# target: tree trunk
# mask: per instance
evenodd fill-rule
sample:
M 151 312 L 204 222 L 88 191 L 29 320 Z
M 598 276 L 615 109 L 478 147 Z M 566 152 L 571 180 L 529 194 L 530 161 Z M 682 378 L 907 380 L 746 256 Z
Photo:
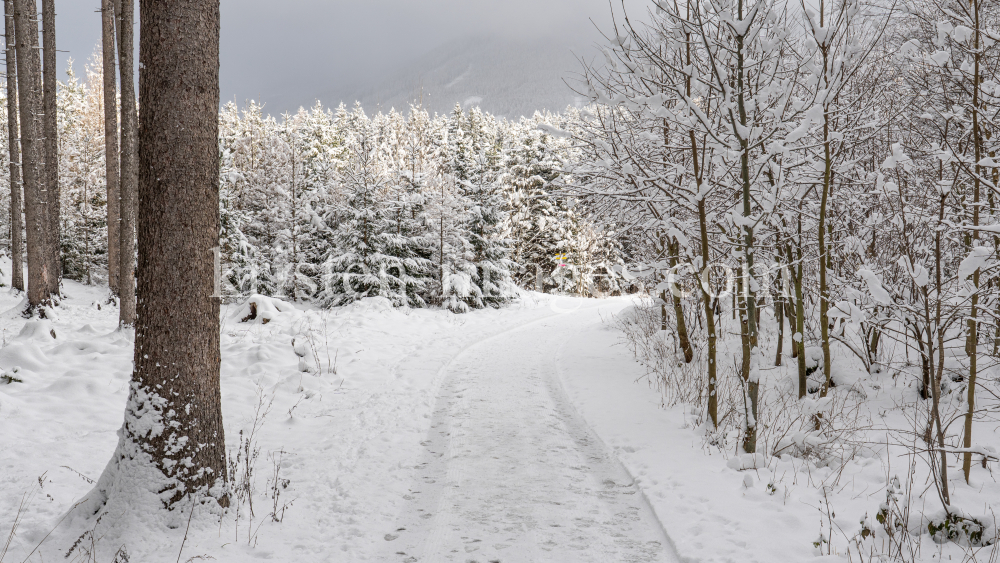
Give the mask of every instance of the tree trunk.
M 782 281 L 778 296 L 775 300 L 774 307 L 774 317 L 778 324 L 778 334 L 774 366 L 782 366 L 783 345 L 785 336 L 784 331 L 784 297 L 787 293 L 787 275 L 779 257 L 777 264 Z
M 58 296 L 60 291 L 61 266 L 60 243 L 60 219 L 61 194 L 59 179 L 57 114 L 57 61 L 54 0 L 42 0 L 43 56 L 43 102 L 44 166 L 44 181 L 47 191 L 48 234 L 47 238 L 50 275 L 48 279 L 50 295 Z
M 709 242 L 707 234 L 707 222 L 704 198 L 698 199 L 699 224 L 702 241 L 702 270 L 701 283 L 706 320 L 706 330 L 708 361 L 707 385 L 708 401 L 707 410 L 713 429 L 718 428 L 717 366 L 717 342 L 715 316 L 715 304 L 717 297 L 713 294 L 711 286 L 709 258 L 710 254 Z M 694 136 L 692 132 L 692 141 Z
M 699 161 L 699 154 L 697 140 L 694 130 L 690 129 L 689 138 L 691 149 L 693 170 L 698 190 L 698 197 L 697 201 L 699 222 L 699 232 L 701 240 L 701 260 L 700 285 L 702 293 L 706 323 L 706 333 L 708 361 L 707 412 L 713 430 L 718 427 L 717 369 L 717 341 L 715 319 L 715 301 L 717 297 L 713 293 L 710 275 L 710 243 L 708 235 L 708 224 L 705 201 L 706 194 L 702 193 L 703 176 Z M 687 91 L 690 96 L 691 88 L 689 79 L 687 85 Z M 689 63 L 690 61 L 690 48 L 687 49 Z
M 24 251 L 21 182 L 19 137 L 17 91 L 16 79 L 17 75 L 16 66 L 14 18 L 13 0 L 5 0 L 4 5 L 6 45 L 6 72 L 9 166 L 11 195 L 10 204 L 10 231 L 12 266 L 12 287 L 23 292 L 25 288 L 23 259 Z
M 978 0 L 969 0 L 970 7 L 974 9 L 975 29 L 974 37 L 973 100 L 972 109 L 974 150 L 976 159 L 972 211 L 973 217 L 973 226 L 978 227 L 980 222 L 981 177 L 984 171 L 979 164 L 983 156 L 983 142 L 982 127 L 980 122 L 981 88 L 981 73 L 982 53 L 980 49 L 981 40 L 980 9 Z M 971 309 L 968 321 L 969 339 L 967 352 L 969 357 L 969 373 L 967 395 L 967 408 L 963 438 L 963 448 L 968 449 L 972 447 L 972 429 L 975 407 L 975 394 L 977 374 L 978 330 L 978 305 L 981 273 L 978 268 L 973 275 L 973 283 L 975 290 L 971 298 Z M 963 475 L 968 485 L 970 480 L 972 453 L 967 450 L 963 455 Z M 979 240 L 979 230 L 973 230 L 971 234 L 974 246 Z
M 112 297 L 118 297 L 120 268 L 119 261 L 119 214 L 120 210 L 119 173 L 119 154 L 116 65 L 115 12 L 113 0 L 102 0 L 102 40 L 103 88 L 105 144 L 105 174 L 107 190 L 108 286 Z
M 119 268 L 120 326 L 134 326 L 136 322 L 136 280 L 135 276 L 137 184 L 137 136 L 138 130 L 134 81 L 133 42 L 134 0 L 115 0 L 117 24 L 121 94 L 121 135 L 119 237 Z
M 694 355 L 687 328 L 679 291 L 674 282 L 671 286 L 670 291 L 676 320 L 679 342 L 684 355 L 685 363 L 692 363 Z M 676 240 L 668 240 L 667 242 L 669 253 L 669 262 L 670 268 L 675 280 L 677 276 L 676 269 L 678 264 L 679 244 Z
M 753 223 L 750 219 L 752 214 L 751 204 L 750 141 L 738 132 L 742 130 L 749 130 L 746 105 L 748 90 L 745 66 L 745 36 L 737 36 L 736 59 L 736 103 L 738 111 L 738 122 L 734 122 L 732 126 L 737 135 L 741 150 L 741 193 L 743 206 L 742 213 L 744 219 L 743 230 L 743 263 L 745 267 L 742 299 L 745 306 L 745 323 L 746 341 L 743 348 L 749 347 L 748 354 L 743 363 L 744 372 L 743 376 L 747 383 L 752 423 L 747 429 L 744 439 L 744 450 L 748 453 L 755 453 L 757 434 L 756 429 L 758 389 L 759 381 L 752 357 L 757 354 L 758 336 L 757 330 L 758 320 L 755 286 L 754 258 L 755 248 Z M 740 19 L 744 18 L 744 6 L 742 0 L 738 5 L 737 14 Z
M 821 344 L 823 355 L 823 381 L 820 392 L 820 397 L 826 397 L 831 383 L 831 360 L 829 314 L 829 300 L 828 271 L 829 260 L 827 246 L 827 211 L 832 175 L 832 158 L 831 149 L 830 120 L 829 112 L 825 112 L 824 117 L 824 155 L 825 165 L 823 178 L 818 230 L 819 270 L 819 307 L 821 335 Z M 827 64 L 827 52 L 824 49 L 824 68 Z
M 796 318 L 794 300 L 791 294 L 789 293 L 784 304 L 784 311 L 789 327 L 794 334 L 794 328 L 796 325 Z M 798 347 L 793 344 L 791 347 L 791 352 L 790 354 L 791 358 L 798 358 Z
M 145 451 L 170 482 L 160 497 L 171 508 L 187 494 L 210 494 L 228 505 L 225 489 L 226 463 L 220 387 L 220 302 L 216 296 L 214 251 L 219 245 L 219 159 L 218 144 L 220 0 L 190 0 L 185 2 L 141 1 L 140 59 L 141 137 L 139 148 L 138 292 L 142 296 L 138 309 L 131 404 L 136 408 L 126 412 L 125 435 Z M 154 410 L 162 419 L 164 432 L 154 437 L 137 427 L 141 408 Z
M 26 233 L 29 313 L 33 313 L 41 306 L 51 304 L 51 264 L 48 241 L 49 225 L 46 203 L 47 199 L 43 163 L 44 150 L 42 134 L 43 103 L 38 39 L 37 8 L 34 0 L 14 0 L 14 13 L 20 128 Z
M 804 309 L 802 283 L 803 272 L 801 256 L 796 264 L 790 244 L 787 248 L 788 263 L 792 265 L 788 270 L 794 286 L 795 316 L 792 347 L 795 352 L 794 356 L 797 360 L 798 374 L 798 395 L 800 399 L 806 397 L 808 390 L 808 385 L 804 338 Z
M 873 364 L 877 361 L 880 339 L 880 332 L 877 325 L 873 324 L 871 331 L 871 337 L 868 346 L 868 353 L 871 363 Z

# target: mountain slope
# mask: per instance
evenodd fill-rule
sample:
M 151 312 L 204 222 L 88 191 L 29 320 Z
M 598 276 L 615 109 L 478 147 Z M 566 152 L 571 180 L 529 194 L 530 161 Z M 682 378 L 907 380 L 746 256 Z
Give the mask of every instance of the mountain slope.
M 573 84 L 573 78 L 581 66 L 567 43 L 545 39 L 525 41 L 491 38 L 470 38 L 450 42 L 372 81 L 370 85 L 350 91 L 333 91 L 321 99 L 333 102 L 343 101 L 349 105 L 358 100 L 368 112 L 387 111 L 391 108 L 405 111 L 410 103 L 419 102 L 432 113 L 450 112 L 457 102 L 465 107 L 477 106 L 493 114 L 514 118 L 531 115 L 537 110 L 561 111 L 570 105 L 578 105 L 583 101 L 563 80 Z M 587 53 L 590 48 L 576 51 Z

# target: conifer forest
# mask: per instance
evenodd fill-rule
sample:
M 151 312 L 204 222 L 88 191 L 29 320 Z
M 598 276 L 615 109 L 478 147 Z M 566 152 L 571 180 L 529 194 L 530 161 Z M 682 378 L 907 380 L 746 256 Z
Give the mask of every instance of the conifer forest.
M 274 37 L 257 38 L 288 64 L 235 65 L 257 53 L 235 47 L 274 6 L 249 0 L 85 0 L 4 0 L 5 74 L 0 90 L 0 390 L 0 563 L 221 561 L 461 563 L 705 562 L 997 562 L 1000 558 L 1000 32 L 1000 4 L 984 0 L 667 0 L 471 2 L 459 12 L 445 0 L 386 4 L 382 23 L 364 17 L 365 3 L 346 0 L 335 8 L 288 0 L 307 22 L 273 16 Z M 410 30 L 435 19 L 469 27 L 413 42 Z M 301 69 L 291 45 L 313 45 L 307 80 L 288 79 Z M 390 51 L 407 68 L 379 84 L 374 77 Z M 270 72 L 275 91 L 251 97 L 252 80 Z M 371 34 L 373 49 L 338 47 L 354 33 Z M 402 107 L 388 104 L 412 76 L 418 80 Z M 315 75 L 347 92 L 323 98 Z M 570 35 L 593 39 L 585 49 L 569 43 Z M 570 25 L 579 14 L 591 35 Z

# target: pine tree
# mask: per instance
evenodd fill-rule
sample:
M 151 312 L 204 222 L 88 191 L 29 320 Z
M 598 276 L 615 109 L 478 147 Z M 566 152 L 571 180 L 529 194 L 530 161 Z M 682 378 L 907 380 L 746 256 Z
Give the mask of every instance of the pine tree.
M 420 242 L 390 229 L 393 212 L 390 195 L 391 185 L 378 144 L 374 128 L 364 113 L 357 110 L 348 118 L 357 127 L 348 141 L 349 159 L 340 174 L 340 182 L 347 195 L 344 209 L 340 212 L 334 237 L 335 245 L 325 263 L 323 298 L 329 305 L 341 305 L 367 297 L 384 297 L 395 305 L 416 307 L 426 305 L 423 296 L 431 264 L 422 254 Z
M 60 239 L 62 272 L 65 277 L 90 284 L 103 277 L 103 271 L 107 268 L 106 207 L 106 191 L 104 187 L 105 158 L 104 147 L 105 138 L 101 80 L 101 60 L 96 56 L 86 68 L 88 79 L 84 84 L 77 79 L 71 65 L 67 72 L 67 81 L 59 84 L 58 116 L 61 199 L 61 212 Z
M 102 36 L 101 52 L 102 56 L 103 100 L 105 139 L 105 175 L 106 195 L 107 239 L 111 241 L 119 241 L 120 189 L 119 191 L 118 117 L 116 66 L 115 10 L 113 0 L 101 0 Z M 118 296 L 120 267 L 119 260 L 119 245 L 112 242 L 108 246 L 108 258 L 107 262 L 109 291 L 112 299 Z
M 46 199 L 48 210 L 47 224 L 48 268 L 51 273 L 48 277 L 49 292 L 57 297 L 60 293 L 60 281 L 62 270 L 60 255 L 60 191 L 59 174 L 58 131 L 56 50 L 55 7 L 54 0 L 42 0 L 43 70 L 42 68 L 43 112 L 42 125 L 44 140 L 44 181 L 47 191 Z
M 21 152 L 18 140 L 19 135 L 17 90 L 16 47 L 14 29 L 14 15 L 13 0 L 4 0 L 5 37 L 6 44 L 5 59 L 6 78 L 5 107 L 5 116 L 7 120 L 7 135 L 8 151 L 6 155 L 9 173 L 10 202 L 9 206 L 10 226 L 10 244 L 12 263 L 12 287 L 17 290 L 24 291 L 24 273 L 23 206 L 21 172 Z
M 516 281 L 524 287 L 534 287 L 540 283 L 537 289 L 542 290 L 557 285 L 553 276 L 571 248 L 568 240 L 571 235 L 567 209 L 564 204 L 552 195 L 554 188 L 553 183 L 558 180 L 564 159 L 552 146 L 550 136 L 528 131 L 512 149 L 508 171 L 504 178 L 511 211 L 508 221 L 509 236 L 515 241 L 513 260 L 519 265 Z
M 50 212 L 44 163 L 43 104 L 41 81 L 41 66 L 39 54 L 37 5 L 32 1 L 24 0 L 13 0 L 14 14 L 21 140 L 22 172 L 24 191 L 28 281 L 28 301 L 29 311 L 36 311 L 41 307 L 53 304 L 52 296 L 53 279 L 58 277 L 56 272 L 52 271 L 53 241 L 50 236 Z
M 136 255 L 138 180 L 138 112 L 134 87 L 133 40 L 134 0 L 116 0 L 116 22 L 119 63 L 119 77 L 121 97 L 120 149 L 119 216 L 119 298 L 120 310 L 119 321 L 122 326 L 133 326 L 136 321 Z

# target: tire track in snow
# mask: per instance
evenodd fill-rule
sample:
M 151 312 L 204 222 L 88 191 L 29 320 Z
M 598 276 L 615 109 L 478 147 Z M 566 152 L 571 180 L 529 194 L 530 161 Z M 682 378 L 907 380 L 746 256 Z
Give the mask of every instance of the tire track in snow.
M 387 551 L 382 560 L 409 563 L 421 561 L 497 562 L 676 561 L 672 546 L 633 479 L 576 412 L 562 388 L 558 373 L 559 352 L 581 322 L 594 321 L 595 305 L 576 313 L 546 317 L 503 332 L 467 347 L 445 365 L 418 475 L 406 498 L 409 503 L 385 537 Z

